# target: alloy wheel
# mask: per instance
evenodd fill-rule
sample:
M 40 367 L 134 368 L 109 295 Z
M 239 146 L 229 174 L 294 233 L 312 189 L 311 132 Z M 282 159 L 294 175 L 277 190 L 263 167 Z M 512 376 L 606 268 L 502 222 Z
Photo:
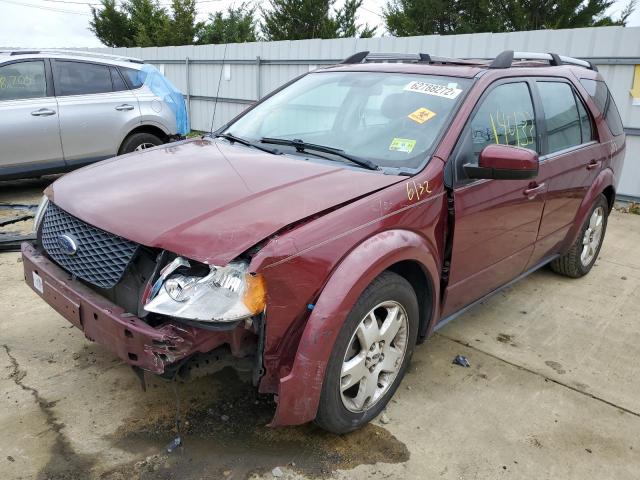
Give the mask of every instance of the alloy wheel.
M 583 266 L 588 266 L 593 260 L 598 250 L 602 237 L 605 213 L 603 207 L 599 205 L 593 212 L 589 220 L 589 223 L 584 233 L 582 242 L 583 246 L 580 258 Z
M 349 411 L 357 413 L 367 411 L 380 400 L 393 384 L 402 365 L 408 344 L 408 316 L 403 306 L 395 301 L 387 301 L 379 304 L 369 311 L 358 325 L 350 341 L 344 356 L 341 372 L 340 391 L 343 404 Z
M 141 151 L 150 148 L 155 147 L 155 145 L 151 143 L 142 143 L 135 148 L 135 151 Z

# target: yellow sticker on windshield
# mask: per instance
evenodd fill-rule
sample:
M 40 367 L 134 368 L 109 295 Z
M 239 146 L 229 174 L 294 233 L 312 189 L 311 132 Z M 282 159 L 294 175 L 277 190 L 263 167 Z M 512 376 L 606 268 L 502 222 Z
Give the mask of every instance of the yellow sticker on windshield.
M 430 120 L 436 116 L 436 113 L 426 108 L 422 107 L 408 115 L 408 119 L 409 118 L 420 124 L 422 124 Z
M 389 151 L 396 151 L 406 153 L 411 153 L 414 148 L 416 144 L 416 140 L 411 139 L 399 138 L 394 138 L 391 143 L 389 147 Z

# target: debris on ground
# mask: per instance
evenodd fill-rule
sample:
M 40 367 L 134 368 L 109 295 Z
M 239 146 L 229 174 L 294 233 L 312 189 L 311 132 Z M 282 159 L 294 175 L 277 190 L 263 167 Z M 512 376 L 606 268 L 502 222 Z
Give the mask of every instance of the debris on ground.
M 457 355 L 454 359 L 452 363 L 466 368 L 470 367 L 470 363 L 466 357 L 461 355 Z
M 177 436 L 167 445 L 166 450 L 168 453 L 172 453 L 174 450 L 182 445 L 182 441 L 180 436 Z
M 283 472 L 280 467 L 275 467 L 272 471 L 272 475 L 277 478 L 278 478 L 283 476 Z
M 380 417 L 380 419 L 381 423 L 386 424 L 387 424 L 391 421 L 390 420 L 386 412 L 387 411 L 383 411 Z
M 616 210 L 622 213 L 629 213 L 633 214 L 640 215 L 640 203 L 636 202 L 632 202 L 626 203 L 619 203 L 615 205 Z

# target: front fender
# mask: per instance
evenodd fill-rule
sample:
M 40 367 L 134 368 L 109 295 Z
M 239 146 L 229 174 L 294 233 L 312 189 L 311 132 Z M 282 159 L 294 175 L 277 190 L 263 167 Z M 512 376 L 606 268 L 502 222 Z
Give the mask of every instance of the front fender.
M 601 171 L 592 184 L 582 201 L 578 210 L 572 226 L 567 236 L 567 241 L 566 248 L 568 248 L 575 243 L 579 234 L 581 228 L 584 224 L 596 198 L 603 193 L 606 188 L 611 187 L 615 188 L 615 177 L 611 169 L 606 169 Z
M 336 339 L 349 312 L 367 286 L 380 274 L 391 266 L 399 262 L 408 260 L 419 262 L 432 280 L 433 299 L 439 298 L 439 263 L 436 259 L 435 250 L 426 239 L 411 231 L 405 230 L 387 230 L 367 239 L 350 252 L 332 274 L 313 309 L 301 338 L 292 368 L 289 374 L 280 380 L 278 391 L 278 406 L 271 426 L 302 424 L 315 418 L 319 402 L 326 367 Z M 431 301 L 432 308 L 437 309 L 438 301 Z M 436 318 L 437 311 L 431 314 L 432 319 Z

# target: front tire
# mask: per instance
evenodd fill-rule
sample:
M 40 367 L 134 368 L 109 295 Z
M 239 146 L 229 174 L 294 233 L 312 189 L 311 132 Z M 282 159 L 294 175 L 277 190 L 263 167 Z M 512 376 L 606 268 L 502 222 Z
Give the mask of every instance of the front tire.
M 553 271 L 562 275 L 574 278 L 578 278 L 588 274 L 596 261 L 601 248 L 606 230 L 609 211 L 609 207 L 608 202 L 605 196 L 601 194 L 594 203 L 585 223 L 582 227 L 576 241 L 571 247 L 568 252 L 559 258 L 551 262 L 550 266 Z
M 140 151 L 160 145 L 164 143 L 161 139 L 154 135 L 149 133 L 135 133 L 130 135 L 124 140 L 119 152 L 120 155 L 136 151 Z
M 416 342 L 419 319 L 417 298 L 411 284 L 401 276 L 392 272 L 384 272 L 373 281 L 362 294 L 347 317 L 336 341 L 325 374 L 318 412 L 315 421 L 322 428 L 340 434 L 355 430 L 365 425 L 382 411 L 397 389 L 409 365 Z

